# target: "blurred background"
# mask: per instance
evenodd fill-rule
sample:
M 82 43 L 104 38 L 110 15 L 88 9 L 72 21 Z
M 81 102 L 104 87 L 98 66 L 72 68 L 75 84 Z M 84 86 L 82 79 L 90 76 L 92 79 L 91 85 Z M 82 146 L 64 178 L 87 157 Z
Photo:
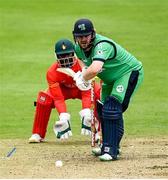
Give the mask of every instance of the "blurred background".
M 145 74 L 145 78 L 143 84 L 135 96 L 128 110 L 124 115 L 125 119 L 125 136 L 155 136 L 168 135 L 168 69 L 168 61 L 167 57 L 168 47 L 168 25 L 167 21 L 168 15 L 168 0 L 142 0 L 138 1 L 134 0 L 84 0 L 21 0 L 0 0 L 0 138 L 5 139 L 20 138 L 27 139 L 30 137 L 32 128 L 35 108 L 33 104 L 37 97 L 38 91 L 47 89 L 46 76 L 46 72 L 50 65 L 55 62 L 54 49 L 54 45 L 56 41 L 62 38 L 68 38 L 73 41 L 72 31 L 74 23 L 78 18 L 88 18 L 92 20 L 97 32 L 111 38 L 129 51 L 143 63 Z M 72 116 L 72 129 L 74 136 L 78 138 L 80 134 L 80 120 L 78 112 L 81 110 L 81 104 L 79 100 L 67 100 L 68 110 Z M 58 118 L 57 112 L 53 109 L 48 128 L 47 137 L 49 139 L 55 138 L 52 128 L 54 123 Z

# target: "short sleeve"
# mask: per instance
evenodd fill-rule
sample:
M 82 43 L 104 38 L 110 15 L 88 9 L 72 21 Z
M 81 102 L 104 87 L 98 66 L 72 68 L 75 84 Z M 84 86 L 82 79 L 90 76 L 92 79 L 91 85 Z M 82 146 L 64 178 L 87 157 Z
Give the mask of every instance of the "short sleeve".
M 102 42 L 98 44 L 97 44 L 94 50 L 93 58 L 93 62 L 95 60 L 103 61 L 103 62 L 107 60 L 108 59 L 112 58 L 113 57 L 115 53 L 115 49 L 114 48 L 110 43 L 106 42 Z

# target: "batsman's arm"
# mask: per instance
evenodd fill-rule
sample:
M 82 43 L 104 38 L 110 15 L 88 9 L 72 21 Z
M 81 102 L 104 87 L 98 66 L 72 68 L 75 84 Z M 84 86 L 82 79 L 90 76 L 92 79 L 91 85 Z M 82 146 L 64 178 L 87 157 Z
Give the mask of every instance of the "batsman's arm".
M 86 70 L 83 74 L 84 81 L 85 80 L 89 80 L 94 78 L 101 70 L 104 63 L 105 62 L 99 61 L 95 61 L 97 60 L 93 61 L 92 63 Z

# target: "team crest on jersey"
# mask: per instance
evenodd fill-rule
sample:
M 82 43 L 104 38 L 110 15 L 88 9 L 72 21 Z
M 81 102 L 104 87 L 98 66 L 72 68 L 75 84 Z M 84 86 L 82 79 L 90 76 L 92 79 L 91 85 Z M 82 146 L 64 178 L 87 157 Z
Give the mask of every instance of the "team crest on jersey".
M 78 28 L 82 31 L 86 30 L 85 24 L 80 24 L 79 23 Z
M 119 85 L 116 87 L 116 91 L 120 93 L 122 93 L 124 90 L 124 86 L 123 85 Z

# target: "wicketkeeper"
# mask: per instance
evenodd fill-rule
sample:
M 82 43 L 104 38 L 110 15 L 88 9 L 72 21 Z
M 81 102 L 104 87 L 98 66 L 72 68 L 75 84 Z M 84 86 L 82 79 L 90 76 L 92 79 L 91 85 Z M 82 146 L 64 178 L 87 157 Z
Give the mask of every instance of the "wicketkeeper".
M 48 84 L 48 89 L 45 91 L 41 91 L 39 92 L 36 104 L 36 109 L 34 119 L 34 123 L 32 131 L 32 135 L 29 139 L 29 142 L 40 142 L 44 140 L 46 134 L 48 122 L 50 117 L 50 115 L 52 108 L 55 108 L 59 114 L 59 120 L 55 122 L 54 129 L 55 134 L 58 139 L 66 139 L 72 136 L 71 127 L 71 115 L 67 111 L 66 100 L 71 99 L 80 99 L 82 103 L 82 109 L 79 113 L 81 121 L 82 126 L 81 130 L 81 134 L 86 135 L 90 135 L 91 133 L 91 90 L 82 91 L 77 87 L 73 78 L 61 72 L 57 71 L 59 67 L 60 68 L 69 68 L 76 72 L 82 71 L 79 61 L 75 56 L 73 43 L 67 39 L 62 39 L 55 44 L 55 52 L 57 61 L 48 69 L 46 76 Z M 95 100 L 99 99 L 100 87 L 98 83 L 94 85 Z

